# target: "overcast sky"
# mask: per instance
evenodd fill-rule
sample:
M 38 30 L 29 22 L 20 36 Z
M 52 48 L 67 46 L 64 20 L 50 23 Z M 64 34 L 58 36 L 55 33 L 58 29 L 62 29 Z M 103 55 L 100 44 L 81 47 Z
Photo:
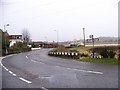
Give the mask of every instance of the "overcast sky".
M 95 37 L 104 36 L 118 37 L 118 1 L 120 0 L 0 0 L 0 18 L 1 16 L 0 24 L 0 28 L 3 28 L 4 25 L 9 23 L 10 25 L 7 29 L 10 35 L 11 34 L 21 34 L 22 30 L 26 27 L 28 29 L 31 35 L 32 40 L 41 41 L 46 41 L 44 40 L 52 41 L 56 41 L 57 33 L 55 30 L 59 31 L 59 41 L 66 41 L 76 39 L 83 39 L 83 31 L 82 29 L 84 26 L 85 30 L 87 39 L 92 33 Z

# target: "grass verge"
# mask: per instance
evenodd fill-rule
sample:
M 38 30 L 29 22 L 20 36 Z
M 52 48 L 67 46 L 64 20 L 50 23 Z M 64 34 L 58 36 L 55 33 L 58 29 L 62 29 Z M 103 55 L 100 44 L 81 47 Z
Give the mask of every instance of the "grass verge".
M 95 58 L 91 58 L 87 57 L 88 58 L 77 59 L 77 61 L 87 62 L 100 63 L 109 64 L 113 64 L 118 65 L 119 63 L 119 61 L 115 59 L 107 58 L 99 59 Z

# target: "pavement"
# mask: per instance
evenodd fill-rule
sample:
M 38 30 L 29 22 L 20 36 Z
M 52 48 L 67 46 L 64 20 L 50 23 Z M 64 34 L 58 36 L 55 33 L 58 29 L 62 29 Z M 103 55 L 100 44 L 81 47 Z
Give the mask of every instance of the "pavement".
M 117 65 L 101 64 L 96 63 L 80 62 L 70 59 L 64 59 L 53 57 L 48 56 L 47 54 L 49 50 L 50 49 L 42 49 L 38 50 L 25 53 L 16 54 L 3 59 L 1 64 L 3 69 L 2 70 L 2 88 L 40 88 L 44 90 L 49 90 L 49 88 L 118 88 L 118 67 Z

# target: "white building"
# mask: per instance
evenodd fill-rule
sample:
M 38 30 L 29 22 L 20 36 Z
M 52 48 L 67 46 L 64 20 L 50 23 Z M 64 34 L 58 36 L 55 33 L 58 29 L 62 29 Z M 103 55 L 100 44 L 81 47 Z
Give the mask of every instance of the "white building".
M 23 42 L 22 35 L 9 35 L 10 47 L 12 46 L 17 42 Z

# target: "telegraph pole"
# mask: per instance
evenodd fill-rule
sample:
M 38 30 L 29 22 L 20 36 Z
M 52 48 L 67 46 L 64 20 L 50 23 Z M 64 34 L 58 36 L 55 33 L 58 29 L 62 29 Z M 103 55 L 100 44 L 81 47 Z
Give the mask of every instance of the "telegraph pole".
M 84 48 L 85 46 L 85 28 L 83 28 L 83 32 L 84 44 Z

